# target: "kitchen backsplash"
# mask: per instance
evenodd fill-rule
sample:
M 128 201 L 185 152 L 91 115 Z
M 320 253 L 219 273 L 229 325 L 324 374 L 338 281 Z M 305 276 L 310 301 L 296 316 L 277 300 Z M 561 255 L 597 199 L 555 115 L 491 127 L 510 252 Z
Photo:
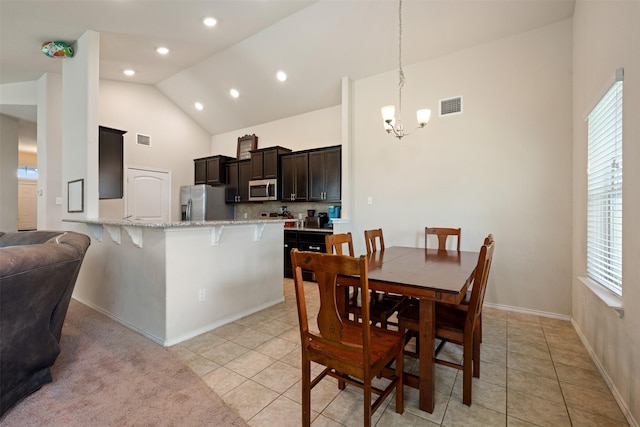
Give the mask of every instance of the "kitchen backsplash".
M 244 219 L 245 212 L 247 215 L 247 219 L 258 219 L 262 217 L 262 213 L 277 213 L 281 212 L 281 207 L 286 206 L 287 211 L 291 212 L 295 219 L 299 219 L 301 214 L 303 220 L 307 215 L 307 210 L 311 209 L 315 209 L 315 216 L 318 216 L 319 211 L 327 213 L 329 206 L 340 205 L 340 203 L 331 203 L 301 202 L 289 203 L 278 201 L 280 202 L 275 202 L 249 203 L 236 204 L 235 213 L 235 219 Z

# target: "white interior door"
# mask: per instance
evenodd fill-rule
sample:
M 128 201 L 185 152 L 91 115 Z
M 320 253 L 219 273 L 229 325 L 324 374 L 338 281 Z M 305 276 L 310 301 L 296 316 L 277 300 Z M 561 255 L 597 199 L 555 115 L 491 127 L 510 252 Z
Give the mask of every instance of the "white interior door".
M 171 222 L 171 186 L 170 173 L 166 171 L 127 167 L 126 216 L 132 220 L 139 220 L 163 222 Z
M 18 184 L 18 230 L 33 230 L 37 229 L 37 181 L 20 180 Z

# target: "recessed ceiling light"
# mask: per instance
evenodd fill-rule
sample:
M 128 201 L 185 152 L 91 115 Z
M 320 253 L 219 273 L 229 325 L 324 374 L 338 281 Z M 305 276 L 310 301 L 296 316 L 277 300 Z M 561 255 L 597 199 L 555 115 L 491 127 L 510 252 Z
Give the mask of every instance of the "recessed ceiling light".
M 127 70 L 123 70 L 123 73 L 128 76 L 132 76 L 135 75 L 135 71 L 131 69 L 125 69 Z
M 195 102 L 195 104 L 194 105 L 197 110 L 202 111 L 204 108 L 203 104 L 202 104 L 199 102 Z
M 164 55 L 168 54 L 170 50 L 166 47 L 158 47 L 156 50 L 158 54 Z
M 278 71 L 276 75 L 278 80 L 282 82 L 286 81 L 287 79 L 287 74 L 283 71 Z
M 207 26 L 212 27 L 216 25 L 217 24 L 217 20 L 215 18 L 211 17 L 207 17 L 203 19 L 203 23 Z
M 231 89 L 230 91 L 230 95 L 235 98 L 238 98 L 239 96 L 239 91 L 235 89 Z

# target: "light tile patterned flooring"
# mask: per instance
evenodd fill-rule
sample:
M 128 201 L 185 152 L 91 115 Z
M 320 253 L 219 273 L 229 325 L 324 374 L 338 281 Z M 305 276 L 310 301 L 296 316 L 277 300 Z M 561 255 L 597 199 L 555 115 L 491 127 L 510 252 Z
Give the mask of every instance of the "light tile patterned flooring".
M 405 412 L 401 415 L 395 413 L 395 399 L 390 396 L 374 414 L 373 426 L 391 426 L 628 426 L 625 418 L 570 322 L 486 308 L 483 312 L 483 342 L 481 348 L 481 379 L 473 378 L 473 403 L 469 408 L 462 403 L 462 371 L 436 365 L 436 405 L 432 415 L 417 408 L 418 391 L 405 386 Z M 284 302 L 171 347 L 224 401 L 252 426 L 297 426 L 301 425 L 300 344 L 296 305 L 292 280 L 284 279 Z M 362 392 L 352 385 L 340 392 L 334 379 L 326 377 L 312 391 L 312 425 L 317 426 L 362 426 Z M 315 283 L 305 283 L 305 290 L 315 296 L 311 306 L 317 311 L 317 288 Z M 462 351 L 447 343 L 448 357 L 461 358 Z M 406 358 L 406 369 L 417 371 L 417 361 Z M 317 373 L 321 366 L 316 365 L 312 371 Z

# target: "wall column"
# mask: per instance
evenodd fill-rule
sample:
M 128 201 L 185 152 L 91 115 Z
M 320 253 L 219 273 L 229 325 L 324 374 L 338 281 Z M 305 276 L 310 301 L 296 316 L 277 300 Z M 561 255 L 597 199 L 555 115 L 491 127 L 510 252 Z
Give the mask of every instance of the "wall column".
M 92 31 L 87 31 L 78 40 L 75 47 L 75 54 L 73 58 L 65 59 L 63 63 L 62 84 L 62 173 L 63 217 L 74 218 L 97 218 L 99 213 L 98 176 L 98 155 L 99 151 L 98 120 L 99 90 L 99 33 Z M 67 183 L 79 179 L 84 179 L 84 208 L 82 213 L 68 213 L 66 208 L 68 201 Z

